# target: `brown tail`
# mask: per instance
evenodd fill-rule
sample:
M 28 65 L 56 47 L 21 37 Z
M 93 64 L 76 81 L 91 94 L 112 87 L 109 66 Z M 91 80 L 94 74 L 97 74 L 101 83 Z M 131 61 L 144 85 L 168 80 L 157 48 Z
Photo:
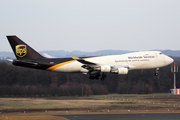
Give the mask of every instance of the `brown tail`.
M 12 48 L 17 59 L 34 59 L 45 58 L 41 55 L 36 51 L 28 45 L 25 43 L 20 39 L 16 36 L 7 36 L 7 38 Z

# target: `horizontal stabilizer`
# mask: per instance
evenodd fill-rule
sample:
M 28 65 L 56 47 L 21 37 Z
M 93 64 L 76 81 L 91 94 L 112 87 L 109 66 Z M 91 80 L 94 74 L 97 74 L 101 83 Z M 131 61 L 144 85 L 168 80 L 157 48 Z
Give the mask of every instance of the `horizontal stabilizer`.
M 53 57 L 47 54 L 48 53 L 43 53 L 43 55 L 47 58 L 56 58 L 54 57 Z
M 10 62 L 13 62 L 13 60 L 11 59 L 6 59 Z
M 33 67 L 38 66 L 38 63 L 34 62 L 25 61 L 19 60 L 13 60 L 13 64 L 15 65 L 22 66 L 26 66 Z

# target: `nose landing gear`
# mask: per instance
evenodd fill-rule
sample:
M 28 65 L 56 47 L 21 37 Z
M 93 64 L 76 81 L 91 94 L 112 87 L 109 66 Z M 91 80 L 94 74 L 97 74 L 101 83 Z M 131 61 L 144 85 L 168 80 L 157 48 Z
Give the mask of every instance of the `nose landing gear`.
M 155 70 L 155 74 L 153 75 L 158 76 L 159 74 L 159 68 L 156 68 Z

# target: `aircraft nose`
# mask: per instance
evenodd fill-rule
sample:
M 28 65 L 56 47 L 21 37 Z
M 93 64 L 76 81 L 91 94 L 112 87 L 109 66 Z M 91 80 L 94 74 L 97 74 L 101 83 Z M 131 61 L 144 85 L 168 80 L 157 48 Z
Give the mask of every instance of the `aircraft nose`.
M 171 58 L 167 56 L 166 57 L 166 62 L 168 66 L 170 64 L 175 61 Z

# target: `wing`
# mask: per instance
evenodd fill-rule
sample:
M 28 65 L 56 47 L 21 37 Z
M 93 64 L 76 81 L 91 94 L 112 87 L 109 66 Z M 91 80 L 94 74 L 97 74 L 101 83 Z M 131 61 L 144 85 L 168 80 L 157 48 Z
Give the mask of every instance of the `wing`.
M 126 65 L 124 66 L 118 66 L 106 65 L 92 62 L 85 60 L 81 58 L 76 57 L 78 56 L 72 55 L 71 56 L 72 58 L 83 64 L 85 64 L 80 67 L 87 69 L 87 71 L 88 69 L 90 73 L 97 73 L 97 71 L 100 72 L 105 73 L 103 72 L 108 72 L 120 74 L 127 74 L 128 72 L 128 68 L 130 67 Z
M 79 58 L 76 56 L 71 54 L 71 57 L 75 60 L 76 60 L 81 63 L 85 65 L 82 65 L 81 67 L 86 69 L 90 71 L 96 70 L 94 69 L 97 68 L 100 66 L 98 63 L 94 63 L 89 61 L 87 61 L 81 58 Z

